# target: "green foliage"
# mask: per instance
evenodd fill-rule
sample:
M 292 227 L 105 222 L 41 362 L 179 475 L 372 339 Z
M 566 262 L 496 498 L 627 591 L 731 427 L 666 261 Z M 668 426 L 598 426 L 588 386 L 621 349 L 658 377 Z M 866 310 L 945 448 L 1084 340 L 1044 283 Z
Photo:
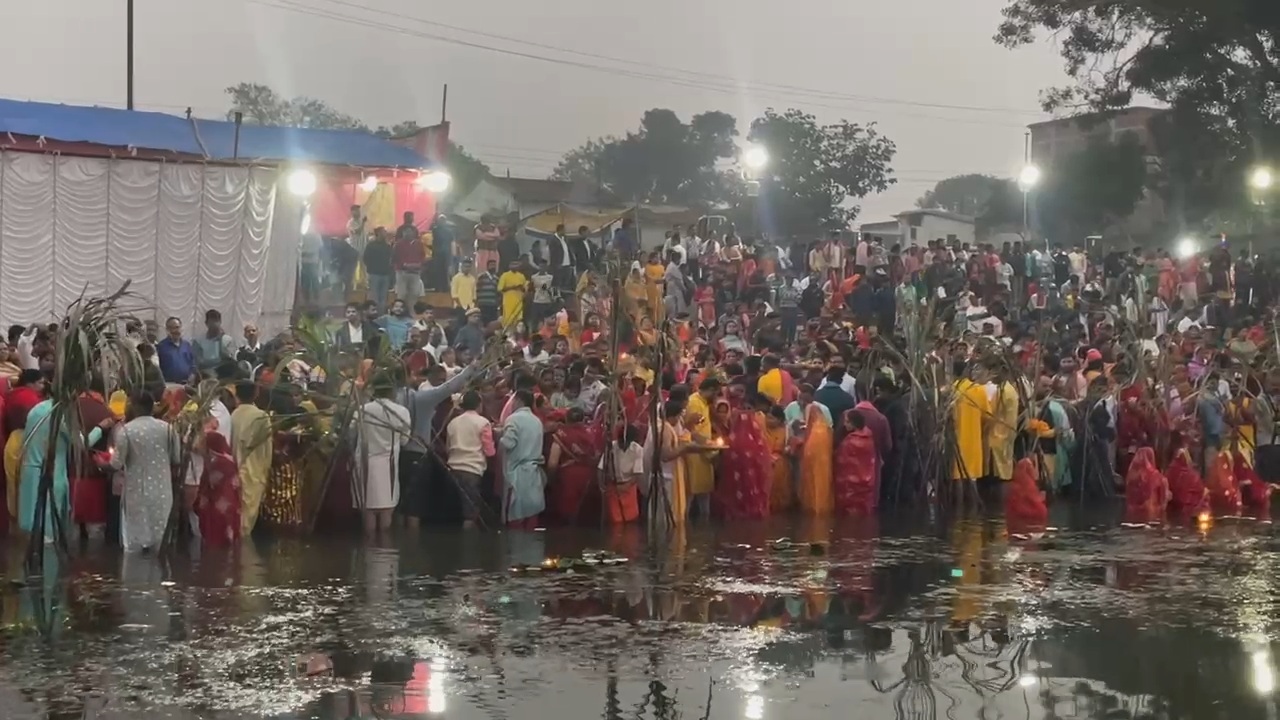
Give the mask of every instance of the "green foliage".
M 916 201 L 916 206 L 925 209 L 941 209 L 974 217 L 979 235 L 1003 227 L 1020 227 L 1022 220 L 1022 196 L 1015 182 L 1010 179 L 981 174 L 966 174 L 943 179 Z
M 226 116 L 231 120 L 236 112 L 241 112 L 245 123 L 320 129 L 340 129 L 370 132 L 385 138 L 409 137 L 423 128 L 415 121 L 411 120 L 373 129 L 358 119 L 337 110 L 321 100 L 307 97 L 284 98 L 267 85 L 252 83 L 241 83 L 224 89 L 231 100 L 231 107 Z M 450 141 L 445 165 L 453 180 L 452 190 L 446 197 L 445 203 L 463 197 L 488 173 L 488 168 L 482 162 L 470 155 L 458 144 Z
M 1172 108 L 1157 133 L 1163 164 L 1152 188 L 1162 196 L 1178 224 L 1191 227 L 1215 215 L 1236 213 L 1244 194 L 1240 183 L 1251 165 L 1277 162 L 1276 146 L 1280 141 L 1280 4 L 1268 0 L 1010 0 L 994 40 L 1012 49 L 1035 42 L 1042 32 L 1053 38 L 1074 84 L 1047 91 L 1042 100 L 1047 111 L 1111 111 L 1129 106 L 1137 98 L 1150 97 Z
M 863 126 L 845 120 L 820 126 L 814 116 L 795 109 L 789 109 L 782 113 L 770 109 L 752 123 L 748 139 L 767 148 L 769 159 L 757 204 L 763 227 L 772 235 L 810 233 L 829 227 L 844 227 L 857 216 L 860 207 L 848 203 L 848 199 L 883 191 L 893 184 L 890 165 L 896 150 L 895 144 L 879 133 L 874 124 Z
M 1053 242 L 1076 242 L 1090 234 L 1102 234 L 1108 227 L 1130 215 L 1144 193 L 1148 173 L 1145 149 L 1133 133 L 1126 133 L 1114 142 L 1104 137 L 1096 137 L 1084 148 L 1054 166 L 1032 195 L 1037 210 L 1040 231 Z
M 626 200 L 637 198 L 644 202 L 706 208 L 724 203 L 732 196 L 735 183 L 733 175 L 716 167 L 718 161 L 732 158 L 737 150 L 734 139 L 738 134 L 735 118 L 723 112 L 709 111 L 694 116 L 686 124 L 672 110 L 655 108 L 645 112 L 638 130 L 621 138 L 605 137 L 589 140 L 582 146 L 566 154 L 552 175 L 553 179 L 569 180 L 599 186 Z

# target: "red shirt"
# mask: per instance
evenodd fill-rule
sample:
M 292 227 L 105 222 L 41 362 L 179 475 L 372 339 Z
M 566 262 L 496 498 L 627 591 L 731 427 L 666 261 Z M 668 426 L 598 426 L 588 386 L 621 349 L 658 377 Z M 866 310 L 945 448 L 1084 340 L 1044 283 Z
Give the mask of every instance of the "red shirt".
M 422 243 L 417 240 L 397 240 L 393 247 L 393 266 L 397 272 L 418 272 L 425 261 L 425 253 Z
M 10 431 L 25 428 L 27 416 L 31 410 L 44 399 L 41 393 L 34 388 L 27 386 L 15 388 L 7 394 L 5 405 L 5 428 Z

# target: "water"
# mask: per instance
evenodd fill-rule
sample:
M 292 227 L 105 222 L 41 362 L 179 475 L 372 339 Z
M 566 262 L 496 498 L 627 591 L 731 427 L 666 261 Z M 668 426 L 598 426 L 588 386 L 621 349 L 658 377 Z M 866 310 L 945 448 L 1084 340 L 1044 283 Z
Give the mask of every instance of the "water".
M 999 518 L 972 518 L 939 527 L 790 519 L 730 527 L 695 528 L 655 548 L 636 532 L 432 533 L 374 548 L 352 539 L 257 541 L 235 557 L 216 552 L 166 563 L 92 548 L 68 562 L 61 579 L 0 588 L 0 719 L 420 718 L 792 719 L 821 718 L 1273 718 L 1279 563 L 1271 524 L 1257 520 L 1221 519 L 1209 526 L 1121 527 L 1109 518 L 1055 507 L 1055 529 L 1038 538 L 1013 534 Z M 581 557 L 584 549 L 606 550 L 629 559 L 625 564 L 513 571 L 552 558 Z M 19 548 L 8 548 L 9 578 L 17 575 Z

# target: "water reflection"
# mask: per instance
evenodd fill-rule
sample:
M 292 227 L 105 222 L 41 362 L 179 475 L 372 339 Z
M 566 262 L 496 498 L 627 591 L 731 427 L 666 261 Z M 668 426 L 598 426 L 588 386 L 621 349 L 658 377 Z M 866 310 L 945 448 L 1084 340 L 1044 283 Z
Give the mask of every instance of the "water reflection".
M 5 584 L 0 592 L 0 718 L 416 718 L 427 717 L 826 718 L 855 709 L 869 718 L 1078 718 L 1273 717 L 1276 556 L 1269 525 L 1247 520 L 1219 521 L 1203 533 L 1199 527 L 1116 528 L 1092 515 L 1055 518 L 1061 529 L 1036 537 L 1012 534 L 1000 518 L 971 518 L 939 528 L 809 519 L 721 528 L 695 526 L 653 545 L 634 532 L 430 533 L 380 548 L 339 539 L 263 542 L 227 552 L 171 559 L 116 555 L 98 547 L 71 558 L 62 576 Z M 10 579 L 21 563 L 11 547 L 4 561 Z M 630 560 L 610 565 L 608 552 Z

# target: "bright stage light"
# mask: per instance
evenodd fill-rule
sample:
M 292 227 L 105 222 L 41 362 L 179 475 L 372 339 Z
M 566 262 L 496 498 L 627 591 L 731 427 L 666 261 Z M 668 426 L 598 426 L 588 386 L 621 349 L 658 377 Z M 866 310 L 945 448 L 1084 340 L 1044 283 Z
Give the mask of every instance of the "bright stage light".
M 755 170 L 759 170 L 767 165 L 769 159 L 767 150 L 763 146 L 757 145 L 750 145 L 742 152 L 742 162 L 748 169 Z
M 364 178 L 364 179 L 359 186 L 363 191 L 371 193 L 375 191 L 379 184 L 378 177 L 371 175 Z
M 1196 254 L 1199 250 L 1198 243 L 1193 238 L 1187 237 L 1179 240 L 1176 251 L 1179 258 L 1189 258 Z
M 433 194 L 441 194 L 448 190 L 451 183 L 451 178 L 448 173 L 441 171 L 430 171 L 420 175 L 415 182 L 419 188 L 427 191 Z
M 298 169 L 291 172 L 287 178 L 287 188 L 290 193 L 298 197 L 305 198 L 309 197 L 316 191 L 317 185 L 317 179 L 314 173 L 305 169 Z

